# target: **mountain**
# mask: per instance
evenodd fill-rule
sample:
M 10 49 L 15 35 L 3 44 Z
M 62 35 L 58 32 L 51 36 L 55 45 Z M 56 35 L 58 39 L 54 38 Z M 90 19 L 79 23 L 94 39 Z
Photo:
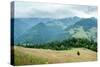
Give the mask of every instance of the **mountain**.
M 30 18 L 30 19 L 28 18 L 24 19 L 26 18 L 22 19 L 15 19 L 14 35 L 15 34 L 17 34 L 13 37 L 15 37 L 14 42 L 17 43 L 32 43 L 37 44 L 50 42 L 55 41 L 62 41 L 62 40 L 74 37 L 75 38 L 85 38 L 90 40 L 91 39 L 95 41 L 97 41 L 97 19 L 92 17 L 90 18 L 84 18 L 74 17 L 70 17 L 68 18 L 57 19 L 45 18 Z
M 13 19 L 13 18 L 10 20 L 15 20 L 11 22 L 14 23 L 14 37 L 15 39 L 19 37 L 21 35 L 27 30 L 33 26 L 32 22 L 33 24 L 33 20 L 30 18 L 26 19 L 28 18 L 24 19 L 26 18 L 17 18 Z
M 70 37 L 80 38 L 84 38 L 91 39 L 96 41 L 97 35 L 97 22 L 96 18 L 90 17 L 92 18 L 84 18 L 79 21 L 73 25 L 68 28 L 67 28 L 64 30 L 72 36 Z
M 74 24 L 80 20 L 81 18 L 74 16 L 76 17 L 71 17 L 67 18 L 57 19 L 47 22 L 46 24 L 52 26 L 58 26 L 64 29 Z
M 66 34 L 65 36 L 64 31 L 65 30 L 60 29 L 62 28 L 56 27 L 52 27 L 48 26 L 44 23 L 38 23 L 38 24 L 32 27 L 28 30 L 22 35 L 17 39 L 16 38 L 16 42 L 21 43 L 28 43 L 26 42 L 31 43 L 37 43 L 35 44 L 40 43 L 44 43 L 57 40 L 61 40 L 65 39 Z
M 78 26 L 83 26 L 85 30 L 89 29 L 93 27 L 97 27 L 97 22 L 96 18 L 92 17 L 93 18 L 85 18 L 84 20 L 84 18 L 78 22 L 74 25 L 75 27 Z
M 32 27 L 38 24 L 39 23 L 43 23 L 47 25 L 48 26 L 54 27 L 58 27 L 63 29 L 67 27 L 68 27 L 73 24 L 79 20 L 81 19 L 78 17 L 72 17 L 68 18 L 57 19 L 47 18 L 13 18 L 10 20 L 15 20 L 11 22 L 14 23 L 14 37 L 15 39 L 22 35 L 23 33 Z

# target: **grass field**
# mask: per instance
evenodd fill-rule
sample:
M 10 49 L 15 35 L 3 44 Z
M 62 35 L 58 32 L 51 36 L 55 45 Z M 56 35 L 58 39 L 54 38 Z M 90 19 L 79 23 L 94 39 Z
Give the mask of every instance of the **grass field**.
M 97 60 L 97 53 L 88 49 L 82 48 L 74 48 L 70 50 L 65 50 L 59 51 L 46 49 L 42 49 L 28 48 L 21 47 L 15 46 L 14 49 L 14 65 L 27 65 L 31 64 L 29 65 L 34 64 L 44 64 L 59 63 L 74 62 L 90 61 L 94 61 Z M 77 52 L 78 50 L 80 53 L 80 54 L 78 57 Z

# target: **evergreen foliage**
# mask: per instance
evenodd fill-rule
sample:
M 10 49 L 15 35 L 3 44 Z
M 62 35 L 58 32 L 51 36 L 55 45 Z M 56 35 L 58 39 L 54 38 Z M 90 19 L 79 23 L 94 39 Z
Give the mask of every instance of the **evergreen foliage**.
M 43 44 L 32 44 L 31 42 L 31 44 L 27 42 L 28 43 L 20 44 L 21 43 L 17 44 L 17 46 L 21 46 L 31 48 L 41 48 L 46 49 L 59 50 L 67 50 L 73 48 L 83 48 L 81 47 L 85 48 L 90 49 L 97 52 L 97 42 L 96 42 L 92 40 L 85 39 L 77 38 L 70 38 L 72 39 L 67 39 L 62 41 L 58 41 L 50 42 Z

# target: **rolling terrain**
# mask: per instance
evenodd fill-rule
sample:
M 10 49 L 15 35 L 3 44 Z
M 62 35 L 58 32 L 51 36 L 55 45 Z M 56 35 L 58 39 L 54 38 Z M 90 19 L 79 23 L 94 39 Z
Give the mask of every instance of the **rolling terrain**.
M 93 17 L 89 18 L 82 18 L 76 17 L 73 17 L 69 18 L 57 19 L 43 18 L 45 19 L 41 18 L 35 18 L 27 19 L 25 22 L 25 20 L 21 18 L 22 19 L 15 19 L 14 26 L 14 39 L 15 37 L 14 42 L 16 44 L 22 43 L 20 44 L 27 43 L 33 43 L 37 44 L 46 43 L 54 41 L 60 41 L 71 38 L 85 38 L 89 40 L 91 40 L 91 39 L 95 41 L 96 43 L 97 39 L 97 19 Z
M 59 51 L 47 49 L 42 49 L 28 48 L 21 47 L 15 46 L 14 49 L 14 56 L 15 60 L 14 61 L 14 65 L 25 65 L 29 64 L 27 65 L 32 64 L 46 64 L 59 63 L 72 62 L 76 62 L 91 61 L 96 61 L 97 59 L 97 53 L 91 50 L 84 48 L 73 48 L 70 50 L 63 50 Z M 80 54 L 78 57 L 77 52 L 78 50 L 80 53 Z
M 72 17 L 70 18 L 57 19 L 43 18 L 26 18 L 28 19 L 22 18 L 18 18 L 14 20 L 14 51 L 14 65 L 22 65 L 39 64 L 47 64 L 58 63 L 75 62 L 92 61 L 98 60 L 97 59 L 97 24 L 97 19 L 93 17 L 89 18 Z M 77 53 L 78 51 L 80 54 L 79 56 Z

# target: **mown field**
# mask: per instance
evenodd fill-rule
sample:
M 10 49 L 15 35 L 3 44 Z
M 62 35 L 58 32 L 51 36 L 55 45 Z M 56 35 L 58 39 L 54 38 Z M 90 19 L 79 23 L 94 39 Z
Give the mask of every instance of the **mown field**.
M 14 48 L 14 65 L 24 65 L 39 64 L 44 64 L 59 63 L 74 62 L 78 62 L 89 61 L 93 61 L 97 60 L 97 53 L 91 50 L 84 48 L 75 48 L 68 50 L 59 50 L 61 51 L 46 49 L 42 49 L 28 48 L 16 46 Z M 77 52 L 78 50 L 80 53 L 80 54 L 78 57 Z

